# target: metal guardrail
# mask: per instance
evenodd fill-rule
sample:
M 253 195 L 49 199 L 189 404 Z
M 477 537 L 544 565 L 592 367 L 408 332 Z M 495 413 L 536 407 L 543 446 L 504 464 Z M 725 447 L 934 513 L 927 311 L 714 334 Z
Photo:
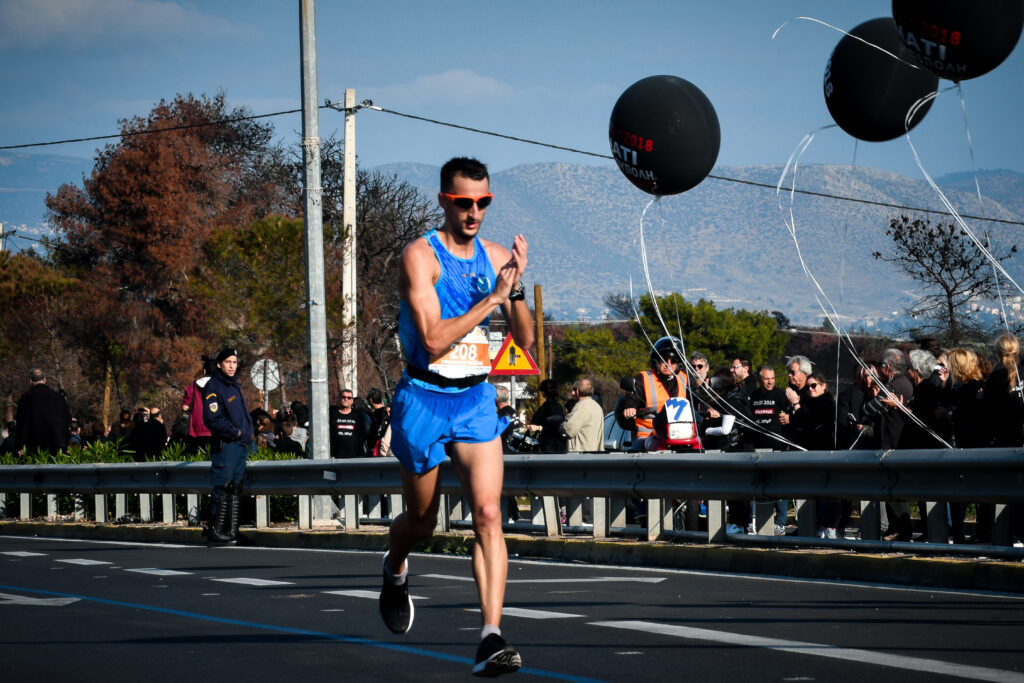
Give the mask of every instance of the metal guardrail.
M 959 502 L 1024 503 L 1024 449 L 992 449 L 751 453 L 640 453 L 505 455 L 505 493 L 509 495 L 735 499 L 832 498 L 891 501 L 937 500 Z M 210 490 L 208 462 L 159 462 L 149 463 L 19 466 L 0 466 L 0 491 L 91 494 L 112 493 L 204 493 Z M 257 461 L 247 465 L 244 488 L 247 494 L 289 495 L 316 494 L 328 495 L 401 493 L 399 464 L 388 457 L 342 460 Z M 449 494 L 459 492 L 459 483 L 449 461 L 441 465 L 442 489 Z
M 813 499 L 843 499 L 861 501 L 861 541 L 829 542 L 832 546 L 874 550 L 909 550 L 911 543 L 880 543 L 878 501 L 926 501 L 996 503 L 1003 542 L 1009 537 L 1007 504 L 1024 502 L 1024 449 L 1002 449 L 807 452 L 530 454 L 505 456 L 504 494 L 534 497 L 533 520 L 526 528 L 551 535 L 574 531 L 604 537 L 617 533 L 652 539 L 673 537 L 714 542 L 796 544 L 816 543 Z M 189 494 L 189 520 L 198 521 L 198 495 L 210 492 L 208 461 L 76 465 L 0 466 L 0 492 L 19 493 L 25 506 L 30 493 L 95 495 L 106 517 L 104 494 L 164 494 L 164 519 L 173 519 L 172 494 Z M 357 496 L 391 494 L 392 509 L 400 509 L 401 477 L 398 463 L 389 457 L 346 460 L 257 461 L 247 465 L 243 492 L 258 497 L 266 524 L 270 508 L 265 496 L 300 496 L 300 525 L 305 529 L 311 522 L 311 508 L 301 504 L 310 495 L 343 496 L 345 527 L 352 528 L 359 524 Z M 725 500 L 796 500 L 800 538 L 725 535 Z M 671 500 L 708 500 L 707 532 L 677 531 L 674 527 Z M 1024 549 L 992 546 L 950 546 L 944 543 L 913 543 L 914 551 L 1024 558 Z M 582 528 L 577 507 L 572 509 L 566 527 L 559 518 L 556 496 L 577 501 L 581 497 L 594 497 L 594 526 Z M 648 499 L 648 518 L 644 526 L 625 529 L 624 499 Z M 943 538 L 946 521 L 945 504 L 927 503 L 928 537 Z M 441 464 L 441 486 L 445 494 L 458 494 L 461 488 L 450 462 Z M 461 517 L 456 495 L 442 509 L 440 526 L 448 528 Z M 758 504 L 757 529 L 772 529 L 771 503 Z M 55 514 L 56 502 L 50 501 L 50 517 Z M 146 511 L 153 502 L 139 500 Z

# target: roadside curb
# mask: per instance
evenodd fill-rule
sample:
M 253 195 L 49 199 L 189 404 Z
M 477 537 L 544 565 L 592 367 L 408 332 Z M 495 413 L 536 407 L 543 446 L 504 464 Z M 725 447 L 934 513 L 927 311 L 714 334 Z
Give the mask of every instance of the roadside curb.
M 510 556 L 634 567 L 662 568 L 903 585 L 907 586 L 1024 593 L 1024 562 L 970 558 L 926 557 L 903 554 L 858 553 L 844 550 L 758 548 L 661 542 L 647 543 L 631 540 L 602 540 L 528 537 L 507 533 L 506 540 Z M 203 528 L 131 524 L 117 525 L 12 521 L 0 521 L 0 534 L 89 540 L 204 545 Z M 354 532 L 333 529 L 302 531 L 294 529 L 242 529 L 244 544 L 260 547 L 383 551 L 387 546 L 387 532 L 385 528 Z M 466 532 L 432 536 L 418 551 L 445 554 L 468 554 L 473 538 Z

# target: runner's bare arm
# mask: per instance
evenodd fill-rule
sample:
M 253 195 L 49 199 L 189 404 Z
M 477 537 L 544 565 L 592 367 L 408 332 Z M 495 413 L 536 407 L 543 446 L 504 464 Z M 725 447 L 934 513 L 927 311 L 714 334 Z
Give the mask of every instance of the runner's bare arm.
M 498 280 L 495 291 L 504 281 L 508 282 L 508 292 L 518 288 L 527 265 L 528 244 L 522 233 L 514 236 L 512 252 L 497 243 L 484 241 Z M 506 298 L 501 304 L 504 317 L 511 322 L 510 327 L 514 340 L 519 347 L 528 350 L 534 345 L 534 322 L 525 301 L 517 302 L 510 301 Z
M 432 250 L 424 238 L 420 238 L 406 246 L 402 254 L 400 266 L 400 297 L 408 302 L 414 323 L 426 350 L 432 356 L 446 352 L 453 344 L 466 335 L 498 306 L 507 301 L 512 282 L 504 282 L 500 275 L 493 291 L 464 314 L 455 318 L 441 319 L 441 307 L 434 286 L 440 275 L 440 267 Z

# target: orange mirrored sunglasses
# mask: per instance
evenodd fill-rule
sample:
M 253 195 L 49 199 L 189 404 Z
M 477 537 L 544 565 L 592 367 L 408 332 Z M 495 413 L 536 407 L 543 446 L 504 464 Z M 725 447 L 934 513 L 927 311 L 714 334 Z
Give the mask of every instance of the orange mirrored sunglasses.
M 493 194 L 489 193 L 477 196 L 461 195 L 445 193 L 441 193 L 441 195 L 452 202 L 458 208 L 464 210 L 470 210 L 475 203 L 481 209 L 486 209 L 493 200 Z

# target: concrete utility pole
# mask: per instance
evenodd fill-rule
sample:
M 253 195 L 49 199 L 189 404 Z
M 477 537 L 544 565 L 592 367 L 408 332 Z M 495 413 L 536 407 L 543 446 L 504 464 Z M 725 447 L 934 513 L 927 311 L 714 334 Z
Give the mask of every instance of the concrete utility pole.
M 538 384 L 546 378 L 546 350 L 545 346 L 543 313 L 542 292 L 542 286 L 539 284 L 534 284 L 535 319 L 536 331 L 535 337 L 537 348 L 537 363 L 540 370 L 538 377 Z
M 357 356 L 358 346 L 356 308 L 357 258 L 356 219 L 356 161 L 355 140 L 356 102 L 354 89 L 346 89 L 344 98 L 345 114 L 344 144 L 343 193 L 343 223 L 346 234 L 343 252 L 342 280 L 343 312 L 343 361 L 342 374 L 347 387 L 358 397 Z
M 326 311 L 322 217 L 322 200 L 320 146 L 318 123 L 318 94 L 316 62 L 315 21 L 315 0 L 299 0 L 303 128 L 303 155 L 304 221 L 306 245 L 307 287 L 307 323 L 310 371 L 309 379 L 310 415 L 310 452 L 313 458 L 325 459 L 330 457 L 329 446 Z M 314 509 L 314 519 L 321 517 Z

